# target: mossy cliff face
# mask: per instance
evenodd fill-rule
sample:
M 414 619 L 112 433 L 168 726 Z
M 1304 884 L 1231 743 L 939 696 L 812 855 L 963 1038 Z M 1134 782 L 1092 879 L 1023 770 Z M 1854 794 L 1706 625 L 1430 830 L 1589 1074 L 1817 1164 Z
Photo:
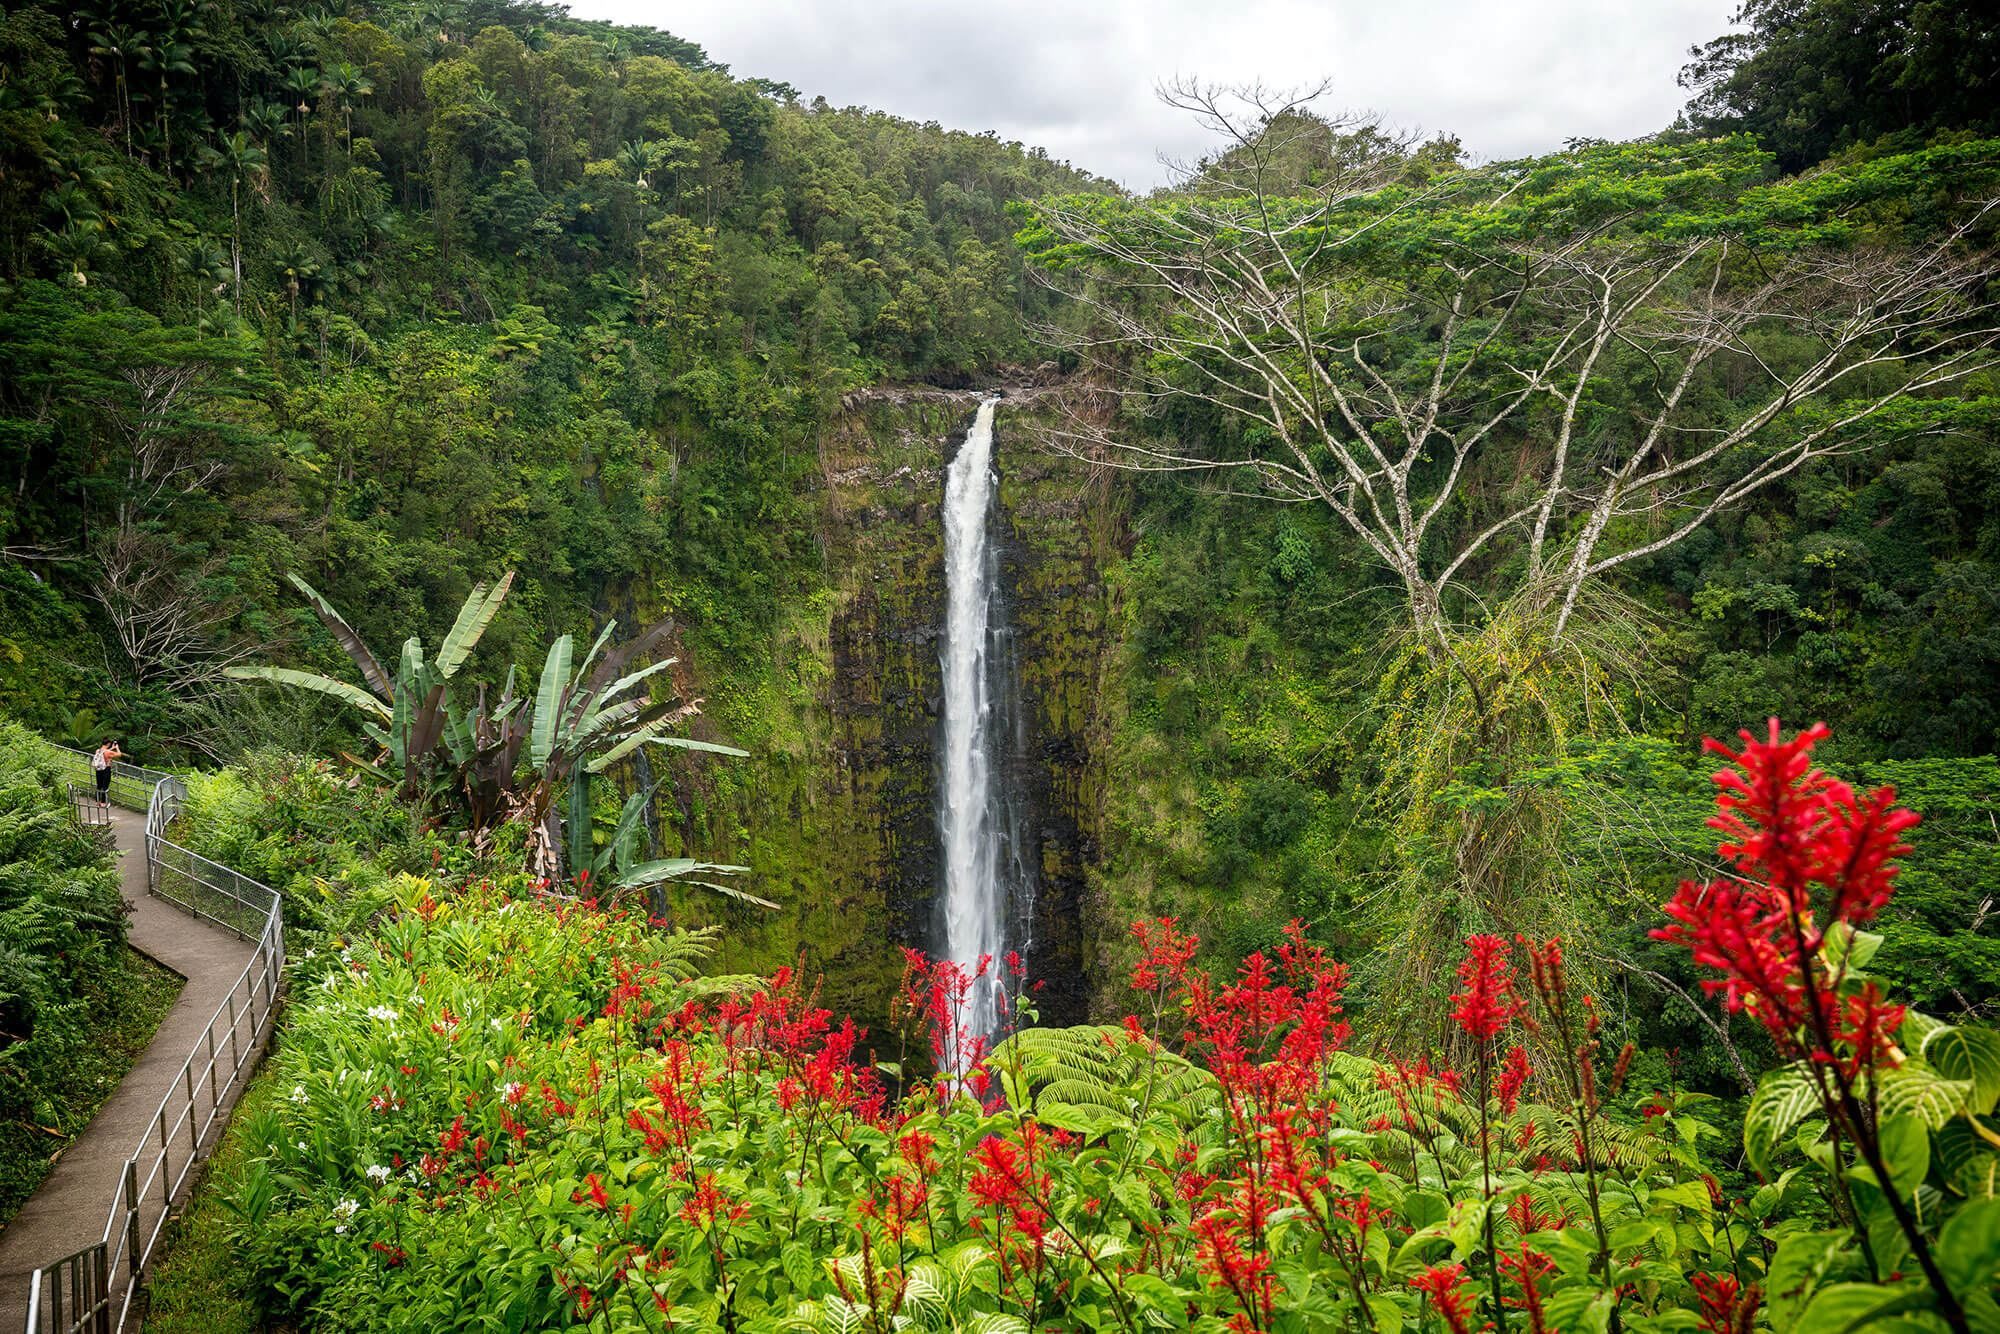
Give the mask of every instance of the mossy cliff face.
M 677 920 L 722 924 L 719 968 L 761 972 L 804 956 L 809 972 L 825 976 L 823 1003 L 870 1026 L 878 1053 L 894 1056 L 888 1013 L 906 947 L 935 949 L 933 904 L 942 876 L 935 816 L 936 748 L 941 700 L 939 641 L 945 598 L 940 514 L 944 467 L 968 430 L 980 395 L 913 389 L 860 397 L 819 442 L 826 588 L 789 608 L 764 671 L 709 671 L 696 629 L 686 645 L 707 704 L 701 734 L 727 738 L 753 752 L 750 760 L 682 765 L 660 812 L 667 849 L 751 866 L 753 891 L 782 905 L 775 913 L 682 893 L 673 900 Z M 1113 495 L 1035 443 L 1033 427 L 1047 400 L 1004 401 L 996 421 L 996 460 L 1002 478 L 996 528 L 1017 650 L 1026 738 L 1004 778 L 1031 795 L 1030 839 L 1040 877 L 1029 966 L 1046 983 L 1044 1016 L 1072 1020 L 1085 1011 L 1089 954 L 1083 888 L 1098 843 L 1101 801 L 1095 745 L 1105 663 L 1103 565 L 1114 551 L 1119 527 Z

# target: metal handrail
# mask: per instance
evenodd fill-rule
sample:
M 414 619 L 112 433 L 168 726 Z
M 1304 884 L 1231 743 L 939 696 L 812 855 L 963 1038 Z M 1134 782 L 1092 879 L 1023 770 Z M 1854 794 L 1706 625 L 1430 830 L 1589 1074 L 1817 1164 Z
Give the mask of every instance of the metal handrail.
M 31 1278 L 26 1334 L 105 1334 L 124 1329 L 155 1247 L 173 1206 L 220 1134 L 229 1100 L 269 1041 L 280 999 L 285 955 L 281 896 L 275 891 L 164 837 L 186 801 L 186 786 L 172 774 L 132 768 L 127 782 L 147 785 L 145 838 L 149 893 L 248 939 L 247 927 L 259 926 L 255 951 L 189 1053 L 124 1168 L 100 1241 L 36 1271 Z M 119 800 L 119 774 L 114 771 L 112 798 Z M 88 766 L 88 756 L 56 747 Z

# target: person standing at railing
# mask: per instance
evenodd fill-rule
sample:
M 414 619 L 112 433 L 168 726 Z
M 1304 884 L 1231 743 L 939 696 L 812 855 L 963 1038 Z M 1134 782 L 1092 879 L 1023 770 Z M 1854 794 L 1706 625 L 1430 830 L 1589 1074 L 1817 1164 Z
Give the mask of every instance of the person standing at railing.
M 109 816 L 108 794 L 115 763 L 123 757 L 123 751 L 114 738 L 105 742 L 92 753 L 91 762 L 96 782 L 97 800 L 107 820 Z

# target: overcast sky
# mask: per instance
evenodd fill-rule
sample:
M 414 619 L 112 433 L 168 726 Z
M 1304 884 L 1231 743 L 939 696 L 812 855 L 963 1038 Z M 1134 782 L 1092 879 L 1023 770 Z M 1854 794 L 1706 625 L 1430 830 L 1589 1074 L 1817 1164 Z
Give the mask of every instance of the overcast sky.
M 569 0 L 576 17 L 650 24 L 696 42 L 739 75 L 778 79 L 839 105 L 861 104 L 954 128 L 996 131 L 1139 189 L 1162 182 L 1161 154 L 1187 160 L 1211 144 L 1186 117 L 1158 104 L 1155 86 L 1176 75 L 1290 85 L 1332 78 L 1326 109 L 1370 109 L 1400 128 L 1457 133 L 1477 160 L 1504 158 L 1559 148 L 1567 137 L 1626 138 L 1664 127 L 1684 100 L 1674 80 L 1688 47 L 1724 31 L 1734 0 L 1109 0 Z

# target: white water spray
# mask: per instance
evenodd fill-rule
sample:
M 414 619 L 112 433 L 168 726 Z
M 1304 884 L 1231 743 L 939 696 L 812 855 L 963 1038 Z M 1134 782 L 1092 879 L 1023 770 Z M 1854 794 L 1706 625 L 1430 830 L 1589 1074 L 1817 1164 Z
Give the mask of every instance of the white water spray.
M 962 1019 L 965 1039 L 990 1037 L 999 1025 L 1002 991 L 1008 984 L 1003 958 L 1008 949 L 1026 951 L 1026 939 L 1009 937 L 1015 923 L 1017 937 L 1025 935 L 1027 882 L 1014 835 L 1014 802 L 1001 789 L 1000 759 L 1013 716 L 1013 672 L 999 599 L 999 561 L 987 528 L 997 477 L 992 463 L 993 421 L 997 399 L 983 400 L 969 434 L 947 472 L 943 509 L 947 596 L 942 655 L 944 699 L 938 816 L 944 859 L 943 925 L 946 956 L 971 975 L 983 959 L 991 960 L 985 976 L 973 982 Z M 960 1052 L 951 1063 L 963 1068 L 970 1053 Z

